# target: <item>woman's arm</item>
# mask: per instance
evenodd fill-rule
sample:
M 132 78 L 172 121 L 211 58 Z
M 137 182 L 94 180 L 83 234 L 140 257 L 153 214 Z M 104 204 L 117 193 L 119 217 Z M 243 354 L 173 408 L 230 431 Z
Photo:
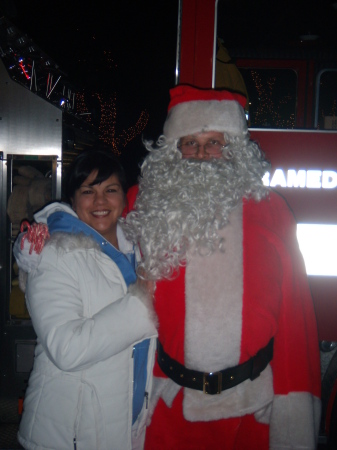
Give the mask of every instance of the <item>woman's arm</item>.
M 37 335 L 48 356 L 56 366 L 65 371 L 75 371 L 87 368 L 98 362 L 111 357 L 138 341 L 156 335 L 156 329 L 147 308 L 138 297 L 130 293 L 122 294 L 116 300 L 116 292 L 122 292 L 118 278 L 113 278 L 109 285 L 111 289 L 111 303 L 99 311 L 91 317 L 85 317 L 82 295 L 77 276 L 77 267 L 69 257 L 69 264 L 65 263 L 66 257 L 58 254 L 54 248 L 46 247 L 39 267 L 29 275 L 28 283 L 26 291 L 27 305 Z M 97 295 L 100 295 L 101 286 L 97 286 Z M 94 297 L 90 301 L 95 302 Z

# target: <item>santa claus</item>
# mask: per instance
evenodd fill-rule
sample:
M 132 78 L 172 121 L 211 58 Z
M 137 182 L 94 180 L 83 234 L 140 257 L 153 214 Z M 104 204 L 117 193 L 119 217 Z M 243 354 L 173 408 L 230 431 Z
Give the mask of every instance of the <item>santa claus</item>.
M 318 343 L 315 318 L 303 261 L 296 239 L 296 222 L 283 198 L 263 185 L 262 179 L 269 166 L 257 144 L 250 140 L 243 108 L 247 100 L 241 95 L 226 91 L 206 90 L 180 85 L 171 90 L 171 100 L 163 134 L 154 146 L 152 142 L 146 143 L 149 154 L 143 163 L 139 187 L 130 194 L 138 192 L 133 209 L 126 217 L 124 227 L 128 238 L 139 242 L 143 258 L 139 271 L 147 278 L 156 281 L 155 306 L 159 320 L 159 338 L 152 407 L 153 415 L 147 433 L 145 449 L 199 449 L 316 449 L 320 415 L 320 376 Z

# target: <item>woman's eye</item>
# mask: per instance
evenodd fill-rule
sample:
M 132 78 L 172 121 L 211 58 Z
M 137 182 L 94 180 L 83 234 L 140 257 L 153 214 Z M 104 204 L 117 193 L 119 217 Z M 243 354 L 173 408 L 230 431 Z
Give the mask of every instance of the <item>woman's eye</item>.
M 81 194 L 87 195 L 92 194 L 93 191 L 91 190 L 85 190 L 81 192 L 83 193 Z

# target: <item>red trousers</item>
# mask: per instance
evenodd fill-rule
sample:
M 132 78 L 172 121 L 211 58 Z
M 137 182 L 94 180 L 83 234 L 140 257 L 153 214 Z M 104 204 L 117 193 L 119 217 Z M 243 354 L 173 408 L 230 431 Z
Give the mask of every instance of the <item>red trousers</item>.
M 173 403 L 172 408 L 168 408 L 161 398 L 157 405 L 150 425 L 146 433 L 145 450 L 268 450 L 269 446 L 269 426 L 257 422 L 252 414 L 241 417 L 207 422 L 190 422 L 185 420 L 183 416 L 182 409 L 183 391 L 181 390 L 178 394 Z

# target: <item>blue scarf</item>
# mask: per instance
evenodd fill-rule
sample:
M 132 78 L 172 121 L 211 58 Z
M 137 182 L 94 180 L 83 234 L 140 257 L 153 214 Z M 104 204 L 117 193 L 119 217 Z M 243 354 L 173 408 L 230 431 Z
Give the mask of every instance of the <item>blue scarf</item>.
M 128 286 L 136 281 L 136 274 L 134 268 L 126 256 L 107 241 L 95 230 L 76 217 L 68 213 L 62 211 L 58 211 L 48 216 L 47 223 L 50 234 L 57 232 L 63 232 L 76 234 L 81 233 L 91 237 L 99 244 L 102 251 L 114 261 L 120 270 L 124 278 L 127 285 Z

